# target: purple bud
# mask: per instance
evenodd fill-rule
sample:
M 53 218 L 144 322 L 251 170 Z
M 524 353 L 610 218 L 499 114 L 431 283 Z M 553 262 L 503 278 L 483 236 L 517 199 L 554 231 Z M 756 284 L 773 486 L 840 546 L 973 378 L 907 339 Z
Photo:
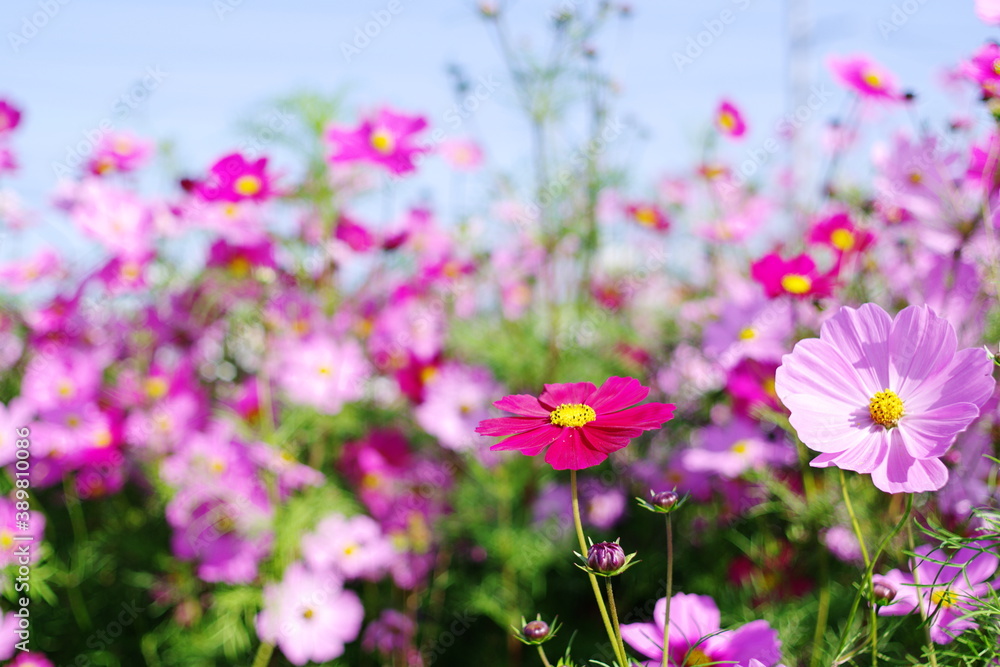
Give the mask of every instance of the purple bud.
M 883 582 L 874 582 L 872 588 L 873 596 L 877 604 L 886 604 L 892 601 L 896 595 L 896 591 L 894 587 L 887 583 Z
M 670 509 L 678 502 L 679 498 L 678 494 L 673 491 L 664 491 L 653 495 L 652 504 L 662 509 L 666 510 Z
M 622 548 L 619 544 L 606 542 L 602 542 L 591 546 L 588 553 L 588 564 L 590 568 L 598 572 L 605 573 L 611 573 L 623 567 L 626 559 L 625 554 Z
M 550 628 L 548 624 L 540 620 L 534 620 L 527 623 L 523 628 L 522 633 L 526 639 L 537 641 L 545 639 L 550 634 Z

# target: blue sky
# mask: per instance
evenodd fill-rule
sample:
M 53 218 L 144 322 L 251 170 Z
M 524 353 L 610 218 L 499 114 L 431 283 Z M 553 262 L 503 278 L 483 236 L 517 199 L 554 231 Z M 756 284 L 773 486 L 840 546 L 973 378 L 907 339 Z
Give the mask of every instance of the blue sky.
M 359 28 L 390 7 L 390 0 L 339 1 L 181 0 L 154 2 L 104 0 L 6 0 L 0 14 L 0 94 L 15 100 L 25 111 L 24 125 L 14 140 L 23 168 L 10 184 L 33 206 L 42 206 L 54 181 L 53 166 L 103 120 L 176 145 L 176 164 L 188 172 L 201 170 L 241 142 L 240 120 L 267 115 L 272 99 L 298 91 L 347 92 L 350 105 L 367 109 L 383 103 L 426 114 L 433 125 L 442 126 L 454 101 L 445 67 L 459 62 L 473 79 L 494 77 L 502 83 L 462 129 L 482 140 L 493 165 L 515 172 L 528 168 L 529 144 L 497 47 L 471 1 L 395 0 L 397 12 L 369 45 L 348 60 L 342 50 Z M 788 34 L 783 0 L 636 0 L 632 19 L 615 24 L 598 45 L 603 63 L 621 86 L 615 113 L 637 119 L 649 133 L 629 150 L 640 182 L 694 160 L 707 116 L 722 95 L 743 105 L 752 124 L 747 149 L 773 135 L 774 124 L 788 108 L 786 86 Z M 816 84 L 833 87 L 822 61 L 828 53 L 867 52 L 897 74 L 906 86 L 923 92 L 918 114 L 940 119 L 953 106 L 935 82 L 943 66 L 954 64 L 995 33 L 975 18 L 971 0 L 915 0 L 900 1 L 842 0 L 835 2 L 808 2 L 813 43 L 807 68 Z M 536 46 L 545 43 L 542 27 L 549 11 L 560 2 L 512 2 L 512 32 Z M 732 19 L 693 62 L 679 71 L 673 57 L 721 18 Z M 840 91 L 809 122 L 815 125 L 839 113 L 844 97 Z M 443 178 L 432 170 L 419 187 L 437 193 Z M 125 115 L 121 97 L 138 92 L 145 99 Z M 888 127 L 909 121 L 901 114 L 884 119 Z M 138 88 L 145 76 L 149 91 Z

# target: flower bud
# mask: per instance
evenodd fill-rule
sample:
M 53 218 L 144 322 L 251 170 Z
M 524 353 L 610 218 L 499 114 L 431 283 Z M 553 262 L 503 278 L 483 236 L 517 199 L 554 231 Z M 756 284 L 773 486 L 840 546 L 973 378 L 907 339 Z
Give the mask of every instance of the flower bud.
M 893 601 L 897 592 L 893 586 L 885 582 L 874 582 L 872 588 L 872 594 L 876 604 L 887 604 Z
M 545 639 L 550 633 L 550 627 L 546 622 L 539 620 L 534 620 L 527 623 L 523 628 L 522 633 L 527 640 L 538 641 Z
M 620 544 L 605 542 L 592 545 L 589 550 L 587 562 L 589 567 L 597 572 L 606 573 L 611 573 L 623 567 L 626 560 L 625 554 Z
M 652 504 L 662 509 L 667 510 L 671 509 L 678 501 L 679 497 L 677 493 L 673 491 L 664 491 L 653 495 Z

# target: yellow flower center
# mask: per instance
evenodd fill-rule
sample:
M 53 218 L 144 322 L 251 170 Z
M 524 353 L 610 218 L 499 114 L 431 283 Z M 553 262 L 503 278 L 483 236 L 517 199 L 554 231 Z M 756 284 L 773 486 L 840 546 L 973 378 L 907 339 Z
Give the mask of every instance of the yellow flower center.
M 709 665 L 716 664 L 716 661 L 714 660 L 698 648 L 693 648 L 687 655 L 683 667 L 698 667 L 704 665 Z
M 262 182 L 258 177 L 251 175 L 243 175 L 236 179 L 234 183 L 234 190 L 239 194 L 246 197 L 250 197 L 260 192 L 262 188 Z
M 781 285 L 784 290 L 792 294 L 804 294 L 810 291 L 812 285 L 812 281 L 809 277 L 798 274 L 787 274 L 781 278 Z
M 125 262 L 121 268 L 121 274 L 126 280 L 135 281 L 141 274 L 141 266 L 136 262 Z
M 0 531 L 0 546 L 4 549 L 10 549 L 14 545 L 14 541 L 13 534 L 8 530 Z
M 66 418 L 66 422 L 67 426 L 71 428 L 75 428 L 80 425 L 82 421 L 78 415 L 71 414 Z
M 895 392 L 885 388 L 885 390 L 878 392 L 871 398 L 869 408 L 871 417 L 874 422 L 883 426 L 888 429 L 897 426 L 899 419 L 904 415 L 904 405 L 902 401 Z
M 63 379 L 58 385 L 57 391 L 60 396 L 64 398 L 68 398 L 72 396 L 75 392 L 75 388 L 72 382 L 67 379 Z
M 937 590 L 932 593 L 931 598 L 932 604 L 936 607 L 941 606 L 939 607 L 949 608 L 956 604 L 958 600 L 958 594 L 950 590 L 946 589 L 944 590 Z
M 596 420 L 596 414 L 594 410 L 591 406 L 583 404 L 562 404 L 550 413 L 550 422 L 552 425 L 568 427 L 581 427 L 590 422 Z
M 993 61 L 992 66 L 994 72 L 998 75 L 1000 75 L 1000 58 L 997 58 L 997 59 Z
M 746 440 L 740 440 L 733 444 L 731 448 L 731 451 L 736 454 L 743 454 L 747 452 L 748 446 Z
M 856 240 L 854 235 L 851 231 L 841 228 L 833 231 L 830 238 L 832 245 L 842 251 L 846 251 L 850 250 L 854 247 Z
M 873 88 L 882 88 L 882 80 L 880 76 L 876 73 L 869 70 L 862 77 L 865 83 L 866 83 Z
M 913 172 L 908 175 L 908 180 L 913 184 L 918 184 L 922 182 L 922 175 L 917 172 Z
M 384 129 L 379 129 L 372 132 L 370 140 L 371 146 L 380 153 L 385 154 L 389 154 L 394 150 L 395 142 L 391 133 Z
M 314 616 L 314 612 L 311 608 L 307 608 L 303 611 L 302 615 L 304 619 L 310 619 Z
M 93 443 L 96 447 L 101 448 L 109 446 L 112 441 L 111 433 L 105 428 L 101 428 L 95 435 Z
M 239 278 L 245 278 L 250 274 L 251 268 L 251 264 L 247 258 L 242 256 L 238 256 L 229 261 L 229 270 L 234 277 Z
M 727 131 L 733 131 L 736 125 L 736 120 L 733 114 L 727 111 L 720 113 L 718 121 L 720 126 Z
M 656 215 L 654 210 L 649 207 L 639 207 L 634 213 L 636 221 L 645 226 L 650 227 L 656 225 Z
M 750 340 L 756 337 L 756 333 L 752 327 L 746 327 L 740 331 L 739 336 L 739 340 Z
M 350 556 L 357 551 L 359 545 L 351 543 L 344 547 L 343 552 L 345 556 Z
M 156 399 L 163 397 L 167 392 L 168 388 L 168 383 L 161 377 L 148 377 L 144 383 L 145 392 L 149 398 Z
M 322 376 L 328 376 L 332 374 L 332 370 L 329 366 L 323 365 L 317 368 L 317 373 Z

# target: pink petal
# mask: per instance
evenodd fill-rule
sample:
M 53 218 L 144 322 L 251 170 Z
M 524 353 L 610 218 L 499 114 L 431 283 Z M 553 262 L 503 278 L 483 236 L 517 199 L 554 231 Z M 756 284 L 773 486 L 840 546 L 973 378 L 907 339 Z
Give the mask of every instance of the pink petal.
M 494 402 L 494 406 L 498 408 L 515 414 L 535 417 L 548 416 L 551 412 L 541 406 L 537 397 L 529 395 L 511 395 Z
M 871 420 L 868 412 L 825 396 L 806 394 L 793 394 L 784 396 L 783 402 L 791 412 L 789 419 L 803 443 L 811 449 L 821 452 L 840 452 L 860 446 L 868 437 Z
M 637 428 L 645 430 L 657 429 L 672 418 L 675 407 L 673 404 L 647 403 L 609 414 L 600 414 L 592 425 L 610 429 L 617 428 L 633 429 Z
M 670 638 L 670 646 L 680 645 L 685 649 L 696 644 L 705 637 L 720 630 L 720 613 L 712 597 L 679 593 L 671 598 L 670 623 L 671 627 Z M 654 622 L 658 622 L 656 616 L 656 611 L 654 608 Z M 663 613 L 665 616 L 665 604 Z
M 918 415 L 906 415 L 900 422 L 898 428 L 908 452 L 915 458 L 934 458 L 942 456 L 954 442 L 957 435 L 968 427 L 979 416 L 979 407 L 969 403 L 958 403 L 938 408 Z
M 551 410 L 563 404 L 583 404 L 595 392 L 596 388 L 592 383 L 586 382 L 582 383 L 552 384 L 545 384 L 545 390 L 538 399 L 542 406 Z
M 562 470 L 571 469 L 578 470 L 598 465 L 607 458 L 607 454 L 592 449 L 583 441 L 579 429 L 570 427 L 563 427 L 563 433 L 549 448 L 544 459 L 556 470 Z
M 775 390 L 779 399 L 792 394 L 806 394 L 827 397 L 833 400 L 856 407 L 867 405 L 871 397 L 857 372 L 831 344 L 821 339 L 806 339 L 796 344 L 792 353 L 782 358 L 782 364 L 776 371 Z
M 895 569 L 884 575 L 873 575 L 873 583 L 886 583 L 896 591 L 896 595 L 892 603 L 879 607 L 878 614 L 883 616 L 904 615 L 914 612 L 917 608 L 916 590 L 912 575 Z
M 609 378 L 591 395 L 587 402 L 598 414 L 602 413 L 611 412 L 632 406 L 645 399 L 648 395 L 650 390 L 642 385 L 639 381 L 633 378 L 619 377 L 615 376 Z
M 835 458 L 831 459 L 834 465 L 843 469 L 863 473 L 870 473 L 883 463 L 887 453 L 889 437 L 887 439 L 885 430 L 880 426 L 873 426 L 859 445 L 843 452 Z
M 889 337 L 893 319 L 877 305 L 868 303 L 856 310 L 843 306 L 835 316 L 823 324 L 820 335 L 822 339 L 832 344 L 855 370 L 864 384 L 865 388 L 870 395 L 889 387 Z
M 528 455 L 535 455 L 545 446 L 550 444 L 560 437 L 562 428 L 546 424 L 525 432 L 513 435 L 505 440 L 490 447 L 491 451 L 502 451 L 519 450 Z
M 748 664 L 751 659 L 758 659 L 769 665 L 773 664 L 781 658 L 781 643 L 778 638 L 778 634 L 765 620 L 757 620 L 746 624 L 728 634 L 726 655 L 727 659 L 734 660 L 741 665 Z
M 978 348 L 967 348 L 958 352 L 950 364 L 934 377 L 910 388 L 907 396 L 903 397 L 905 409 L 909 412 L 916 413 L 954 403 L 971 403 L 981 408 L 993 393 L 996 383 L 993 377 L 994 365 L 983 350 Z
M 890 337 L 890 387 L 904 399 L 925 381 L 944 369 L 952 360 L 957 350 L 957 337 L 953 328 L 948 321 L 935 315 L 927 306 L 909 306 L 899 313 L 894 321 Z
M 629 438 L 620 436 L 620 432 L 610 432 L 592 428 L 589 424 L 579 429 L 582 439 L 592 449 L 608 454 L 626 447 L 629 443 Z
M 633 623 L 629 624 L 622 624 L 620 628 L 623 640 L 635 650 L 650 658 L 657 660 L 662 660 L 662 648 L 663 636 L 662 629 L 651 623 Z
M 943 487 L 948 478 L 947 468 L 937 459 L 915 459 L 907 452 L 897 428 L 889 431 L 890 437 L 889 451 L 883 462 L 871 473 L 873 483 L 881 490 L 890 493 L 935 491 Z
M 550 423 L 548 418 L 543 419 L 535 417 L 502 417 L 488 419 L 481 421 L 475 430 L 479 434 L 487 436 L 504 436 L 522 432 L 536 428 Z

